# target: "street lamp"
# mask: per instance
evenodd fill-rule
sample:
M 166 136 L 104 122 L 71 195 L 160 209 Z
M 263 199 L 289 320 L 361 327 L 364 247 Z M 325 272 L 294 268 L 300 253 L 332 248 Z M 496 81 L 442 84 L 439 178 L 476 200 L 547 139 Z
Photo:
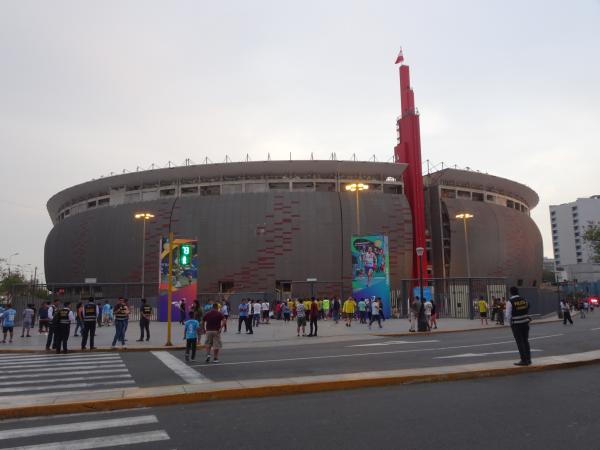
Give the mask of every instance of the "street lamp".
M 474 218 L 474 215 L 469 213 L 460 213 L 455 216 L 456 220 L 457 219 L 463 220 L 464 229 L 465 245 L 466 258 L 467 270 L 467 278 L 471 278 L 470 260 L 468 240 L 467 220 Z
M 14 253 L 8 256 L 7 261 L 8 259 L 8 275 L 10 278 L 11 272 L 11 260 L 13 256 L 16 256 L 20 254 L 17 252 Z
M 146 221 L 156 217 L 152 214 L 147 212 L 141 213 L 135 213 L 135 219 L 139 219 L 143 220 L 142 248 L 142 254 L 141 277 L 141 297 L 144 298 L 145 288 L 145 251 L 146 229 Z
M 345 186 L 346 191 L 352 192 L 356 192 L 356 215 L 357 235 L 360 235 L 360 217 L 359 192 L 365 190 L 369 190 L 369 185 L 361 183 L 353 183 Z
M 421 307 L 419 310 L 417 331 L 426 331 L 428 327 L 426 321 L 424 311 L 424 296 L 423 279 L 422 260 L 425 250 L 423 247 L 417 247 L 415 250 L 418 257 L 418 273 L 419 277 L 420 297 Z

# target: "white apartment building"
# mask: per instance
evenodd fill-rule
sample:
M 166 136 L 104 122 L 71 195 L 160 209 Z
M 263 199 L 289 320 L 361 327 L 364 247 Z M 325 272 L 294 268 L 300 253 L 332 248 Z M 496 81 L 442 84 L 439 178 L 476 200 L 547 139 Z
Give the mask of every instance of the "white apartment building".
M 572 266 L 592 263 L 592 252 L 590 247 L 584 242 L 583 237 L 586 228 L 590 222 L 600 222 L 600 195 L 596 195 L 589 198 L 579 198 L 574 202 L 558 205 L 550 205 L 550 214 L 554 255 L 556 270 L 560 278 L 565 279 L 566 272 L 571 272 Z

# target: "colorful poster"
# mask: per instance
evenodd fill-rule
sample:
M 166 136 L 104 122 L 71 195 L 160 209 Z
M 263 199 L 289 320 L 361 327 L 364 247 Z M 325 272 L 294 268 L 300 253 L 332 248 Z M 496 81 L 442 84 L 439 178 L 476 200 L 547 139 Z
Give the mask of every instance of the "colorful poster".
M 190 308 L 197 296 L 198 263 L 197 250 L 197 241 L 188 239 L 175 239 L 174 244 L 172 260 L 172 321 L 175 322 L 181 320 L 181 302 L 185 307 L 185 313 L 189 312 Z M 160 264 L 160 275 L 158 320 L 165 323 L 168 319 L 168 255 L 169 247 L 168 238 L 161 239 Z
M 352 236 L 351 241 L 351 247 L 353 279 L 352 283 L 353 297 L 358 301 L 363 298 L 381 298 L 384 313 L 386 318 L 391 317 L 388 239 L 386 235 L 366 235 L 364 236 Z

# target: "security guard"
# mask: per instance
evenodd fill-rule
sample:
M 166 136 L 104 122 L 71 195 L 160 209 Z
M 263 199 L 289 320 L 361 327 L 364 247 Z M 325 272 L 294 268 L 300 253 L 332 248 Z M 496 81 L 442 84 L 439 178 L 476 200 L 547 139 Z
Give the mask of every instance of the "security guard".
M 529 323 L 531 319 L 529 315 L 529 305 L 527 301 L 519 295 L 518 287 L 510 287 L 510 296 L 509 300 L 506 304 L 506 321 L 510 323 L 513 334 L 517 344 L 521 359 L 519 362 L 513 363 L 518 366 L 527 366 L 532 364 L 529 340 Z
M 68 353 L 67 347 L 67 343 L 70 333 L 70 324 L 75 321 L 74 315 L 70 308 L 70 302 L 65 302 L 63 308 L 59 309 L 53 319 L 55 328 L 56 350 L 57 355 L 61 352 L 61 345 L 64 353 Z
M 87 303 L 83 307 L 82 315 L 82 319 L 84 324 L 82 335 L 81 349 L 85 351 L 89 335 L 90 347 L 90 351 L 96 348 L 94 345 L 94 340 L 97 322 L 97 319 L 99 314 L 98 310 L 98 306 L 94 302 L 94 297 L 89 297 Z
M 46 342 L 46 351 L 50 351 L 51 348 L 56 350 L 57 346 L 57 342 L 56 329 L 54 317 L 57 315 L 60 308 L 60 303 L 58 299 L 54 299 L 52 303 L 48 309 L 48 334 Z
M 146 333 L 146 341 L 149 341 L 150 337 L 150 333 L 149 326 L 153 310 L 151 306 L 147 304 L 146 298 L 141 298 L 140 317 L 140 339 L 136 340 L 140 342 L 144 340 L 144 330 Z

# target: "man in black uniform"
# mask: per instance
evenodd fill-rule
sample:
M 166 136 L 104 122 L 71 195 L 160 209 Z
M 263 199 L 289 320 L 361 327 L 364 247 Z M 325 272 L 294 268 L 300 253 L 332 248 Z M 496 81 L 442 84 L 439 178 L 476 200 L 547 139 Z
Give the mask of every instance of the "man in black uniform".
M 514 364 L 518 366 L 527 366 L 532 364 L 529 341 L 529 323 L 531 319 L 528 313 L 529 309 L 529 305 L 527 301 L 519 295 L 519 290 L 515 287 L 510 287 L 510 299 L 506 304 L 506 320 L 510 323 L 513 334 L 517 344 L 521 360 Z
M 56 353 L 59 354 L 61 351 L 61 345 L 64 353 L 68 353 L 67 347 L 67 343 L 70 333 L 70 324 L 75 321 L 74 315 L 70 308 L 70 302 L 65 302 L 63 308 L 57 311 L 56 315 L 54 317 L 53 321 L 55 328 Z
M 84 325 L 82 335 L 81 349 L 85 351 L 89 335 L 90 346 L 90 350 L 95 349 L 94 342 L 96 328 L 98 315 L 98 306 L 94 302 L 94 297 L 89 297 L 87 303 L 83 307 L 82 316 L 83 323 Z
M 52 349 L 56 349 L 57 345 L 56 346 L 57 341 L 56 330 L 57 329 L 55 325 L 54 316 L 58 314 L 60 303 L 58 299 L 54 299 L 52 303 L 48 309 L 48 334 L 46 344 L 46 349 L 48 352 L 52 346 Z
M 141 334 L 139 339 L 136 341 L 140 342 L 144 340 L 144 330 L 146 333 L 146 341 L 149 341 L 150 335 L 149 326 L 153 310 L 151 306 L 147 304 L 146 298 L 141 298 L 140 315 L 140 330 Z

